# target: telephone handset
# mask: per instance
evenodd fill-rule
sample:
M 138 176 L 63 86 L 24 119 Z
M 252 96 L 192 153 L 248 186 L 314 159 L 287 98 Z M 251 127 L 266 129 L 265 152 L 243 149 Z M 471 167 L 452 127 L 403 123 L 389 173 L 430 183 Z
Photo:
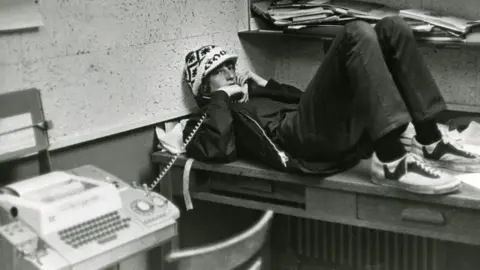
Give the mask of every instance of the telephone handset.
M 241 100 L 244 96 L 244 94 L 242 93 L 236 93 L 234 94 L 229 98 L 233 101 L 237 101 Z
M 147 196 L 150 194 L 150 193 L 158 184 L 170 169 L 173 165 L 180 155 L 180 153 L 176 153 L 170 160 L 151 185 L 143 184 L 142 186 L 145 191 Z M 208 114 L 204 113 L 203 114 L 194 128 L 187 138 L 185 140 L 182 146 L 182 150 L 186 147 L 200 127 L 206 118 Z M 244 97 L 244 93 L 235 93 L 229 98 L 233 101 L 237 101 L 240 100 Z

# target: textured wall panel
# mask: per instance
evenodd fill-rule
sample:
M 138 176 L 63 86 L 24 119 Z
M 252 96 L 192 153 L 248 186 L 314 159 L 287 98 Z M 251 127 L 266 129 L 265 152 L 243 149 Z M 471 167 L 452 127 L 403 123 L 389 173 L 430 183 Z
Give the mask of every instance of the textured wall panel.
M 44 17 L 45 26 L 37 31 L 0 35 L 0 93 L 30 87 L 41 89 L 47 117 L 55 122 L 55 129 L 49 133 L 53 141 L 79 141 L 94 134 L 105 134 L 122 126 L 148 119 L 163 121 L 194 106 L 193 100 L 182 80 L 184 58 L 187 52 L 204 44 L 223 43 L 246 59 L 236 32 L 247 27 L 247 1 L 204 0 L 200 1 L 186 0 L 175 1 L 157 0 L 51 0 L 40 1 L 39 8 Z M 241 61 L 249 68 L 250 61 Z

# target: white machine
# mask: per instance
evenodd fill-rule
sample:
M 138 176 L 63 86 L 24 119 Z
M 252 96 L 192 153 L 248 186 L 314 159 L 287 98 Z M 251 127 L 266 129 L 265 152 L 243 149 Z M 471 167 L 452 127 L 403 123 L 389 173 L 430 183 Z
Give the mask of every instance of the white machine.
M 133 187 L 113 176 L 93 166 L 85 166 L 71 171 L 56 171 L 9 185 L 0 190 L 0 210 L 9 215 L 7 224 L 0 226 L 0 270 L 46 270 L 83 269 L 88 270 L 105 268 L 131 256 L 152 248 L 170 239 L 177 234 L 176 220 L 180 215 L 177 207 L 160 195 L 154 192 L 147 193 L 142 189 Z

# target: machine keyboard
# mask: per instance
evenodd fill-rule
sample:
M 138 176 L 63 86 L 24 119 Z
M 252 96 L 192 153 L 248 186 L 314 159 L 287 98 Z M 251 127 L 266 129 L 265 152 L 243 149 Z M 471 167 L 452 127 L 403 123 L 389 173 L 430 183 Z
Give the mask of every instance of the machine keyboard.
M 116 211 L 113 212 L 109 213 L 65 229 L 58 232 L 60 239 L 74 248 L 78 248 L 94 241 L 96 241 L 100 244 L 116 239 L 116 233 L 121 230 L 128 228 L 130 225 L 131 217 L 121 219 L 120 214 Z

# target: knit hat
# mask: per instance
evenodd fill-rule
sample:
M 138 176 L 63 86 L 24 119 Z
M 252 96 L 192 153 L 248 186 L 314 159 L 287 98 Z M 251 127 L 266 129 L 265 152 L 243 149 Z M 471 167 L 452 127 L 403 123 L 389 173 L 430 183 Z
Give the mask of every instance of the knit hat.
M 200 48 L 196 50 L 190 52 L 186 55 L 185 62 L 186 62 L 185 69 L 185 78 L 195 96 L 198 96 L 199 88 L 203 79 L 213 70 L 226 61 L 231 60 L 235 62 L 237 61 L 238 57 L 237 55 L 230 54 L 216 45 L 207 45 Z

